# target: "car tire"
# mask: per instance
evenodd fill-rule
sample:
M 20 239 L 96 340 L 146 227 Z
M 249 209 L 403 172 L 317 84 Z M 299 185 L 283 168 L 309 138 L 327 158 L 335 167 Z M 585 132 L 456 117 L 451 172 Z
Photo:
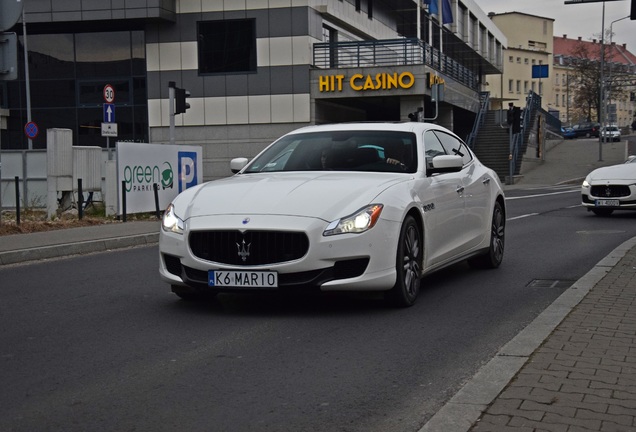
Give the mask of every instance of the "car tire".
M 491 224 L 489 247 L 486 253 L 472 258 L 468 260 L 469 265 L 474 268 L 491 268 L 491 269 L 499 267 L 503 259 L 505 243 L 505 216 L 502 205 L 499 201 L 496 201 L 494 206 Z
M 594 208 L 590 210 L 597 216 L 604 217 L 608 217 L 613 213 L 613 209 L 603 208 Z
M 419 293 L 421 278 L 421 264 L 423 253 L 423 244 L 420 229 L 413 216 L 407 216 L 404 221 L 401 228 L 397 249 L 396 264 L 396 282 L 393 288 L 387 292 L 386 297 L 390 304 L 396 307 L 408 307 L 414 304 Z

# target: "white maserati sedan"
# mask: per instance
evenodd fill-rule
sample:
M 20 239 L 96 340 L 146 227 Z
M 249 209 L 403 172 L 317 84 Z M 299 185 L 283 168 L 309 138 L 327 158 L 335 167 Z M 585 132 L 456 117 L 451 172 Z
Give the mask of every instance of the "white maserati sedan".
M 473 267 L 496 268 L 501 264 L 504 252 L 506 211 L 503 191 L 497 175 L 481 163 L 461 139 L 445 128 L 430 123 L 408 122 L 404 123 L 349 123 L 305 127 L 284 135 L 251 160 L 240 158 L 230 161 L 233 176 L 192 187 L 178 195 L 165 211 L 159 241 L 161 278 L 171 285 L 172 291 L 183 299 L 194 299 L 226 291 L 300 290 L 311 289 L 326 291 L 382 291 L 391 304 L 402 308 L 415 303 L 424 275 L 466 259 Z
M 636 210 L 636 159 L 628 159 L 626 163 L 598 168 L 591 172 L 587 176 L 582 184 L 582 205 L 598 216 L 609 216 L 616 210 Z

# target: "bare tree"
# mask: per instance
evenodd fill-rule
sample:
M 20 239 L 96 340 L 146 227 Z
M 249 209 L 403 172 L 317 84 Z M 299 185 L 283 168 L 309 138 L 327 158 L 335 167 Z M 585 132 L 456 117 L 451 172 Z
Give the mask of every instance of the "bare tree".
M 601 96 L 600 92 L 601 84 L 601 44 L 584 42 L 580 41 L 571 53 L 570 64 L 576 89 L 573 100 L 579 115 L 589 121 L 595 120 L 602 123 L 600 116 Z M 635 75 L 632 67 L 621 62 L 622 54 L 616 46 L 607 44 L 604 48 L 603 74 L 604 78 L 605 102 L 610 103 L 611 101 L 622 100 L 628 97 L 629 91 L 635 80 Z

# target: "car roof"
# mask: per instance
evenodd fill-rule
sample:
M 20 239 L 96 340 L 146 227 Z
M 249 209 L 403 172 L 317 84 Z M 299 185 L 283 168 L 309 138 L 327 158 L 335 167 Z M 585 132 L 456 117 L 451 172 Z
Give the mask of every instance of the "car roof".
M 351 122 L 349 123 L 338 123 L 308 126 L 306 126 L 295 130 L 289 133 L 291 134 L 312 132 L 329 131 L 366 130 L 371 131 L 398 131 L 420 133 L 429 130 L 437 130 L 454 133 L 446 128 L 432 123 L 422 122 Z

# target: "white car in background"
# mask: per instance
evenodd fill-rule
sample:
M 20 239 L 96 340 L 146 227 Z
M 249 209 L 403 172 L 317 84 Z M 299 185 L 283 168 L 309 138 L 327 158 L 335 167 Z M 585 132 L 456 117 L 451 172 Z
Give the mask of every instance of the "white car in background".
M 382 291 L 392 304 L 403 307 L 415 303 L 423 275 L 466 259 L 474 266 L 496 268 L 503 262 L 506 212 L 503 191 L 497 175 L 479 162 L 470 149 L 451 131 L 433 124 L 411 122 L 407 123 L 355 123 L 304 127 L 281 137 L 253 159 L 240 158 L 230 161 L 234 176 L 195 186 L 178 195 L 165 211 L 160 236 L 160 275 L 180 298 L 191 299 L 227 291 L 299 290 L 309 288 L 325 291 Z
M 626 162 L 621 164 L 599 168 L 591 172 L 585 179 L 582 185 L 582 205 L 595 214 L 599 216 L 609 216 L 616 210 L 636 210 L 636 163 L 634 158 L 628 159 Z
M 620 142 L 621 138 L 621 131 L 619 127 L 615 126 L 606 126 L 608 127 L 603 127 L 601 130 L 601 138 L 605 141 L 607 141 Z

